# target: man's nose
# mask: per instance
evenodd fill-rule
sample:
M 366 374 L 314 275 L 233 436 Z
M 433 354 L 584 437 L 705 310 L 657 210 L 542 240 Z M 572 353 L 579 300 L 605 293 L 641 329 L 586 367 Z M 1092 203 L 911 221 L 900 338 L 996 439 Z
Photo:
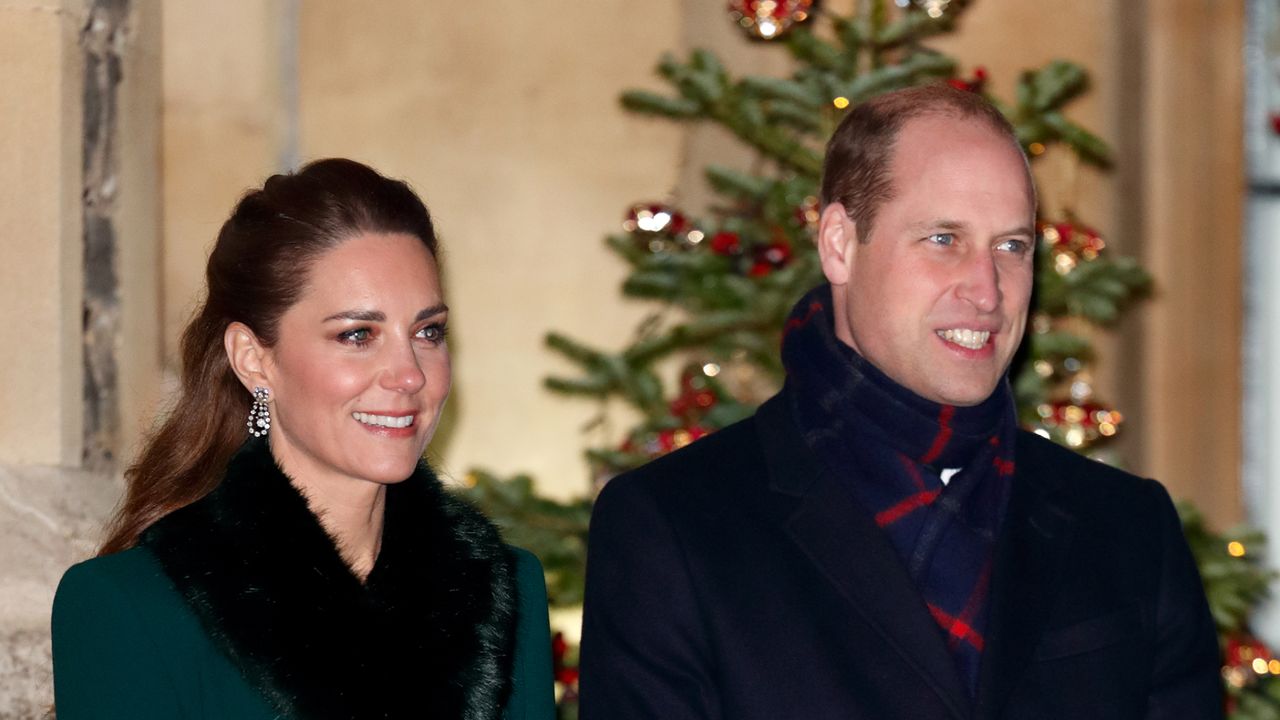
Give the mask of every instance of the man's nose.
M 991 313 L 999 306 L 1001 297 L 999 285 L 999 276 L 995 258 L 987 253 L 977 253 L 964 265 L 964 274 L 958 287 L 958 296 L 971 304 L 982 313 Z

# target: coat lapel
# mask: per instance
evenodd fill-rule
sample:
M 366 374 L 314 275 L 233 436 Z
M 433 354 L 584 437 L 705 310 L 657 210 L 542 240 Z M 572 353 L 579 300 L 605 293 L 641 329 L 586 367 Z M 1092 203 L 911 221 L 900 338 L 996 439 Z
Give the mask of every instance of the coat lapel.
M 772 490 L 796 499 L 783 521 L 786 532 L 850 604 L 867 621 L 942 700 L 954 718 L 969 718 L 971 705 L 960 676 L 935 624 L 887 537 L 855 502 L 851 494 L 830 476 L 808 452 L 791 416 L 785 391 L 763 404 L 756 415 L 760 439 L 768 460 Z
M 1070 546 L 1075 518 L 1053 498 L 1053 490 L 1062 480 L 1059 469 L 1045 463 L 1028 433 L 1020 432 L 1015 458 L 1016 466 L 1013 488 L 1003 530 L 997 546 L 992 583 L 986 647 L 979 679 L 977 718 L 998 718 L 1021 673 L 1025 670 L 1051 611 L 1063 564 Z

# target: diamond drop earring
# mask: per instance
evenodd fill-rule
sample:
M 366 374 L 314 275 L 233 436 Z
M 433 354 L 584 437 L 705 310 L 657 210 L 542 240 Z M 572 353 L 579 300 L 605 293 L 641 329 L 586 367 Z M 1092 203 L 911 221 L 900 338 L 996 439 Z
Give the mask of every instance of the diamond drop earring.
M 267 402 L 270 396 L 270 392 L 267 388 L 259 386 L 253 389 L 253 403 L 249 412 L 247 426 L 252 437 L 261 437 L 268 433 L 271 423 L 270 411 Z

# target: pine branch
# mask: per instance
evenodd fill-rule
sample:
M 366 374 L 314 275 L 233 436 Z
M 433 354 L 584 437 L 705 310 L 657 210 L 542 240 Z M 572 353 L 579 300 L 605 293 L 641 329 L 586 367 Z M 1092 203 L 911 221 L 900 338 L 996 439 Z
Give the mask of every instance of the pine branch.
M 691 119 L 699 116 L 703 110 L 701 104 L 685 98 L 671 98 L 647 91 L 639 90 L 625 91 L 621 96 L 621 103 L 624 108 L 637 113 L 661 116 L 679 120 Z
M 1024 72 L 1020 83 L 1027 85 L 1027 91 L 1021 96 L 1026 100 L 1020 109 L 1029 114 L 1039 114 L 1059 109 L 1062 105 L 1083 93 L 1087 88 L 1087 76 L 1082 67 L 1074 63 L 1063 61 L 1054 61 L 1040 70 Z
M 786 46 L 795 60 L 804 65 L 814 69 L 829 72 L 839 72 L 843 66 L 841 51 L 833 45 L 818 37 L 807 28 L 802 27 L 791 33 L 786 40 Z
M 1202 576 L 1211 611 L 1220 632 L 1238 632 L 1243 630 L 1249 614 L 1253 607 L 1268 595 L 1269 583 L 1277 574 L 1261 567 L 1258 562 L 1265 544 L 1263 536 L 1259 531 L 1240 528 L 1220 535 L 1209 531 L 1199 510 L 1184 502 L 1177 505 L 1186 539 Z M 1228 552 L 1228 545 L 1237 542 L 1241 554 L 1237 556 Z
M 1102 140 L 1082 127 L 1066 119 L 1066 117 L 1056 112 L 1046 112 L 1040 119 L 1044 126 L 1049 131 L 1041 141 L 1052 140 L 1059 140 L 1068 144 L 1085 160 L 1102 167 L 1109 167 L 1112 163 L 1109 148 Z
M 912 56 L 899 65 L 889 65 L 872 70 L 857 77 L 845 84 L 842 95 L 848 98 L 851 104 L 857 104 L 881 93 L 918 84 L 925 79 L 951 76 L 955 70 L 955 61 L 945 56 L 931 53 L 921 53 Z
M 1039 359 L 1061 360 L 1067 358 L 1075 358 L 1082 361 L 1093 360 L 1093 352 L 1091 344 L 1088 340 L 1074 333 L 1061 330 L 1054 330 L 1048 332 L 1032 333 L 1028 335 L 1029 351 L 1032 358 Z
M 705 176 L 713 188 L 719 193 L 732 196 L 744 201 L 759 201 L 769 189 L 772 183 L 764 178 L 735 170 L 724 166 L 710 165 L 704 171 Z
M 1055 271 L 1052 266 L 1052 251 L 1041 252 L 1040 267 L 1037 273 L 1037 310 L 1052 316 L 1079 316 L 1100 324 L 1112 323 L 1122 308 L 1145 294 L 1150 286 L 1150 277 L 1133 258 L 1102 258 L 1078 263 L 1074 269 L 1064 275 Z
M 663 334 L 637 342 L 622 353 L 628 362 L 635 365 L 646 365 L 677 350 L 704 345 L 737 331 L 759 332 L 763 330 L 760 319 L 753 315 L 726 312 L 703 315 L 683 324 L 675 325 Z
M 748 76 L 740 81 L 739 88 L 746 94 L 772 100 L 779 100 L 791 103 L 798 109 L 816 113 L 821 106 L 825 104 L 824 98 L 817 97 L 811 88 L 805 87 L 801 84 L 791 80 L 758 76 Z
M 875 48 L 884 50 L 896 48 L 906 44 L 914 44 L 932 36 L 948 33 L 953 30 L 957 22 L 960 8 L 958 2 L 954 9 L 949 5 L 948 11 L 938 18 L 934 18 L 923 12 L 910 12 L 885 26 L 875 38 Z

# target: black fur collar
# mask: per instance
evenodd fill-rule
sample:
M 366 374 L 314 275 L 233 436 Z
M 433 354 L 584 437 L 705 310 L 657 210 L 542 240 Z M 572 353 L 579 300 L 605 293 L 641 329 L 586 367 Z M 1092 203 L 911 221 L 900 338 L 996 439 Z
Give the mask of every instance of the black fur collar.
M 290 718 L 389 718 L 420 717 L 488 720 L 499 717 L 509 689 L 515 605 L 513 562 L 494 527 L 474 509 L 447 493 L 425 464 L 409 479 L 388 489 L 383 540 L 378 560 L 363 586 L 351 573 L 301 495 L 276 466 L 264 439 L 247 442 L 230 462 L 225 480 L 207 497 L 162 519 L 146 531 L 141 540 L 155 555 L 214 640 L 279 712 Z

